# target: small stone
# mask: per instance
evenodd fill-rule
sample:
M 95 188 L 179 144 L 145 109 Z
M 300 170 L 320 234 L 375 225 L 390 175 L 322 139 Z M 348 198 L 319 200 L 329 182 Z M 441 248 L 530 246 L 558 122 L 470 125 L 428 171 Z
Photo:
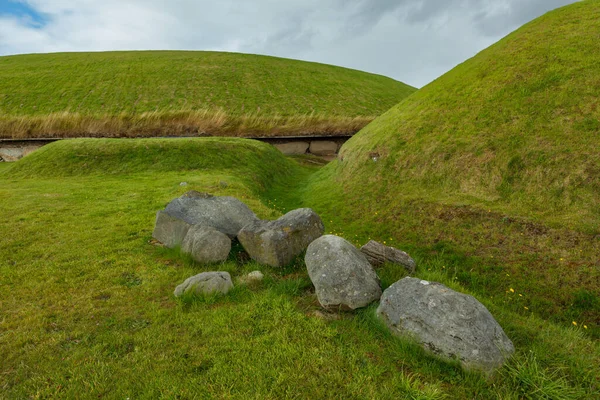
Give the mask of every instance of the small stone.
M 181 182 L 180 185 L 181 186 L 183 187 L 188 186 L 188 183 L 186 182 Z
M 264 278 L 264 276 L 262 272 L 260 271 L 253 271 L 247 275 L 247 280 L 250 281 L 258 282 L 263 280 Z
M 175 297 L 179 297 L 188 292 L 193 292 L 198 295 L 206 295 L 219 293 L 224 294 L 228 293 L 233 288 L 233 284 L 229 272 L 204 272 L 187 279 L 181 284 L 177 286 L 174 292 Z
M 221 182 L 219 184 L 220 188 L 224 189 L 228 187 L 228 183 L 224 181 L 220 181 Z

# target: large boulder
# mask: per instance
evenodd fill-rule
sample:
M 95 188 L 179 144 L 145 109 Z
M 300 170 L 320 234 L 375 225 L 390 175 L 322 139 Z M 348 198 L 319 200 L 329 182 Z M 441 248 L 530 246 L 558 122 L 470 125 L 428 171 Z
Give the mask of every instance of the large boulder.
M 324 231 L 324 225 L 319 216 L 311 209 L 305 208 L 292 211 L 274 221 L 265 221 L 257 220 L 243 227 L 238 235 L 238 239 L 251 258 L 260 263 L 275 267 L 287 265 L 297 256 L 313 241 L 322 235 Z
M 186 293 L 191 292 L 198 295 L 225 294 L 229 292 L 233 287 L 233 285 L 230 274 L 227 272 L 204 272 L 186 279 L 182 284 L 177 286 L 174 292 L 175 297 L 179 297 Z
M 407 277 L 393 284 L 383 293 L 377 314 L 387 325 L 394 334 L 413 338 L 425 348 L 440 356 L 459 360 L 467 368 L 481 370 L 488 373 L 501 366 L 514 351 L 513 344 L 487 309 L 472 296 L 456 292 L 439 283 L 429 282 L 414 278 Z
M 208 194 L 191 191 L 170 202 L 164 210 L 158 212 L 153 237 L 168 247 L 174 247 L 181 244 L 187 233 L 185 226 L 197 225 L 211 227 L 234 239 L 242 227 L 258 219 L 254 213 L 242 202 L 232 197 L 218 197 Z
M 340 237 L 332 235 L 327 235 L 321 237 L 310 244 L 307 250 L 305 260 L 310 278 L 315 287 L 317 296 L 320 303 L 325 309 L 352 310 L 366 306 L 379 299 L 382 293 L 379 280 L 373 268 L 364 255 L 355 247 L 351 243 Z
M 362 253 L 366 256 L 368 261 L 375 267 L 380 267 L 386 263 L 390 263 L 402 266 L 409 273 L 413 273 L 416 268 L 416 262 L 406 252 L 380 243 L 376 241 L 371 240 L 360 249 Z
M 295 141 L 294 142 L 290 142 L 275 144 L 274 146 L 285 155 L 298 155 L 305 154 L 309 147 L 309 142 Z
M 325 141 L 313 140 L 310 144 L 309 149 L 309 153 L 320 156 L 333 155 L 337 153 L 339 146 L 336 142 L 330 141 Z
M 218 231 L 211 227 L 207 227 L 199 225 L 193 225 L 189 230 L 183 241 L 181 249 L 184 253 L 190 254 L 194 260 L 200 263 L 210 263 L 221 262 L 227 260 L 231 249 L 231 239 L 225 234 Z

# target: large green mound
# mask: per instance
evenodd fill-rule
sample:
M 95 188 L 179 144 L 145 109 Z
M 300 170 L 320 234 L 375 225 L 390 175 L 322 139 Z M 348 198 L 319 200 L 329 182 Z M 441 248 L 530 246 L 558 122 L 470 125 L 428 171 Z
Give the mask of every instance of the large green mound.
M 455 260 L 450 273 L 463 284 L 496 298 L 514 290 L 527 290 L 527 302 L 519 305 L 522 312 L 533 312 L 569 323 L 580 318 L 600 322 L 600 267 L 597 256 L 600 250 L 600 111 L 598 99 L 600 84 L 600 1 L 584 1 L 553 11 L 523 27 L 414 94 L 380 117 L 347 142 L 341 151 L 340 158 L 320 172 L 307 193 L 309 202 L 322 204 L 319 210 L 350 226 L 368 225 L 366 218 L 380 231 L 371 235 L 385 238 L 394 235 L 420 249 L 427 249 L 436 257 L 449 257 Z M 360 222 L 355 222 L 357 214 L 363 216 Z
M 494 208 L 522 216 L 534 215 L 541 220 L 564 223 L 570 226 L 598 229 L 600 220 L 600 111 L 598 100 L 600 84 L 600 46 L 597 33 L 600 29 L 600 1 L 586 1 L 553 11 L 530 23 L 432 83 L 376 120 L 345 146 L 340 166 L 343 177 L 352 178 L 357 183 L 372 175 L 378 186 L 385 184 L 396 190 L 418 192 L 451 203 L 468 203 Z M 379 153 L 379 160 L 374 163 L 370 154 Z
M 197 133 L 223 134 L 320 132 L 342 133 L 346 130 L 357 130 L 413 92 L 414 88 L 386 77 L 334 66 L 272 57 L 231 53 L 176 51 L 145 51 L 137 52 L 69 53 L 25 55 L 0 57 L 0 118 L 2 136 L 107 136 Z

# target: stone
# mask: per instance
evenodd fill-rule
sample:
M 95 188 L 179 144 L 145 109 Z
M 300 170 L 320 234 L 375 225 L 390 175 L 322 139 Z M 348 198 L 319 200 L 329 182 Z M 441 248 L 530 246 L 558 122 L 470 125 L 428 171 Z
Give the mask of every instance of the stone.
M 318 300 L 323 308 L 331 310 L 353 310 L 366 306 L 379 299 L 382 293 L 379 280 L 373 268 L 364 255 L 355 247 L 351 243 L 340 237 L 332 235 L 324 235 L 310 244 L 306 253 L 305 261 L 311 281 L 315 287 Z
M 188 186 L 188 183 L 186 182 L 181 182 L 180 185 L 182 187 Z
M 412 338 L 428 350 L 440 356 L 459 360 L 464 367 L 489 373 L 501 366 L 514 351 L 513 344 L 487 309 L 472 296 L 456 292 L 441 284 L 408 277 L 393 284 L 383 293 L 377 312 L 378 317 L 382 319 L 394 334 Z
M 403 266 L 408 273 L 414 273 L 416 266 L 416 262 L 406 252 L 380 243 L 372 240 L 359 249 L 366 257 L 373 267 L 377 268 L 385 264 L 386 262 Z
M 169 248 L 173 248 L 182 244 L 191 226 L 189 223 L 179 218 L 172 216 L 163 210 L 157 211 L 155 226 L 152 237 L 160 242 Z
M 279 151 L 285 155 L 298 155 L 305 154 L 309 147 L 309 143 L 301 141 L 296 141 L 290 142 L 285 143 L 275 144 L 274 145 Z
M 211 263 L 222 262 L 228 259 L 231 248 L 231 239 L 225 234 L 218 231 L 211 227 L 207 227 L 199 225 L 193 225 L 188 231 L 183 241 L 181 249 L 184 253 L 191 255 L 194 260 L 200 263 Z
M 5 148 L 0 148 L 0 156 L 4 160 L 8 162 L 12 162 L 17 161 L 23 157 L 24 155 L 24 150 L 23 148 L 15 147 L 3 147 Z
M 320 217 L 312 209 L 304 208 L 291 211 L 275 221 L 265 221 L 257 220 L 245 226 L 238 234 L 238 239 L 250 257 L 259 263 L 275 267 L 286 266 L 297 256 L 302 253 L 310 243 L 322 235 L 324 231 L 324 226 Z
M 264 278 L 264 276 L 261 271 L 253 271 L 247 275 L 247 280 L 249 281 L 258 282 L 263 280 Z
M 246 204 L 233 197 L 220 197 L 194 191 L 190 191 L 182 196 L 170 202 L 165 209 L 164 212 L 171 216 L 182 220 L 191 225 L 198 225 L 211 227 L 227 235 L 231 238 L 234 239 L 242 227 L 250 223 L 258 220 L 255 214 L 250 210 Z
M 191 292 L 197 295 L 224 294 L 228 293 L 233 287 L 233 285 L 230 274 L 227 272 L 204 272 L 186 279 L 182 284 L 177 286 L 174 292 L 175 297 L 179 297 L 186 293 Z
M 337 153 L 339 147 L 337 143 L 332 141 L 311 141 L 309 148 L 309 153 L 319 156 L 333 155 Z

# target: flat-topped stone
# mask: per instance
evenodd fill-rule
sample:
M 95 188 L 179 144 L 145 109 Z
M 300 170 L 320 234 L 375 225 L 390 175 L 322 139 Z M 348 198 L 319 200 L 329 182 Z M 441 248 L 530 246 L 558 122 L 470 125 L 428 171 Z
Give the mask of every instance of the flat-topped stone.
M 198 295 L 208 295 L 217 293 L 226 294 L 234 287 L 229 272 L 204 272 L 186 279 L 182 284 L 177 286 L 174 292 L 175 297 L 179 297 L 186 293 L 192 292 Z
M 235 238 L 242 227 L 250 223 L 258 220 L 257 216 L 250 210 L 246 204 L 233 197 L 221 197 L 195 191 L 189 191 L 180 197 L 173 200 L 167 206 L 161 213 L 168 215 L 171 219 L 165 217 L 157 218 L 157 223 L 153 237 L 163 243 L 164 236 L 160 231 L 165 230 L 157 224 L 164 221 L 174 225 L 173 219 L 178 219 L 190 225 L 199 225 L 207 227 L 211 227 L 227 235 L 231 238 Z M 170 242 L 176 242 L 179 240 L 170 240 Z M 182 237 L 178 244 L 181 244 Z
M 251 258 L 260 263 L 275 267 L 288 265 L 296 256 L 302 253 L 311 242 L 322 235 L 324 231 L 324 225 L 319 216 L 312 209 L 304 208 L 291 211 L 275 221 L 265 221 L 257 220 L 247 225 L 239 232 L 238 239 Z

